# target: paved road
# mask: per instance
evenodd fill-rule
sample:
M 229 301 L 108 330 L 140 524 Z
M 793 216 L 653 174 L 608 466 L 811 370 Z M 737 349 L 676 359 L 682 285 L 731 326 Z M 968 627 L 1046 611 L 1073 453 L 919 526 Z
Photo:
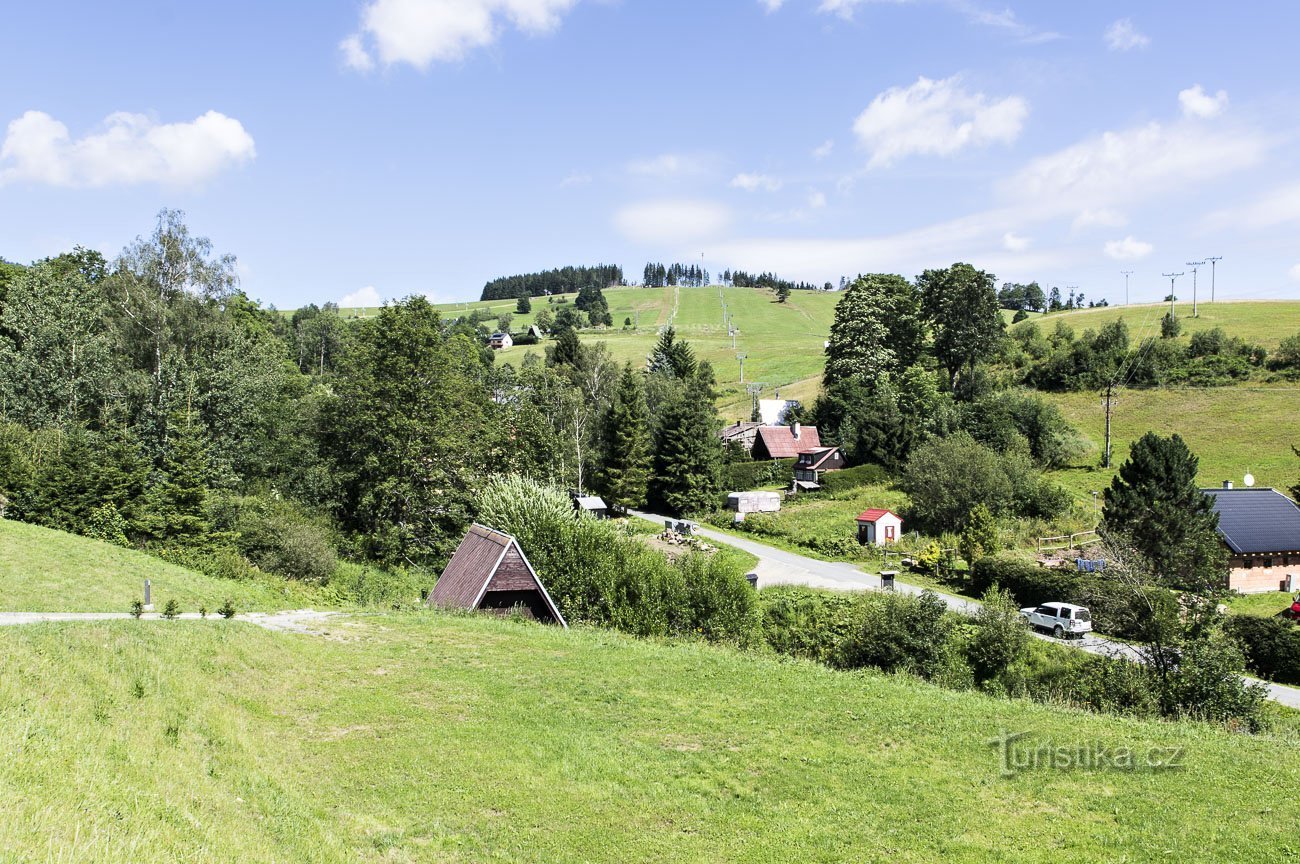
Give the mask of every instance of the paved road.
M 851 564 L 840 562 L 825 562 L 771 546 L 751 539 L 733 536 L 705 526 L 699 526 L 694 533 L 716 543 L 729 545 L 754 555 L 760 559 L 753 572 L 757 573 L 759 587 L 780 584 L 793 584 L 837 590 L 883 590 L 879 576 L 868 574 Z M 1034 632 L 1038 638 L 1094 654 L 1141 662 L 1144 658 L 1137 646 L 1093 634 L 1080 639 L 1058 640 L 1045 634 Z M 1262 682 L 1268 688 L 1269 698 L 1293 708 L 1300 709 L 1300 688 Z M 972 616 L 980 607 L 979 601 L 935 591 L 951 610 Z M 895 591 L 919 595 L 925 589 L 920 586 L 895 581 Z M 635 515 L 662 526 L 668 517 L 637 511 L 630 511 Z
M 248 622 L 274 631 L 313 632 L 313 625 L 340 613 L 330 611 L 292 610 L 270 613 L 256 612 L 240 613 L 235 620 Z M 74 622 L 131 619 L 130 613 L 108 612 L 0 612 L 0 626 L 8 626 L 52 622 Z M 157 611 L 141 614 L 141 620 L 165 620 Z M 181 613 L 177 618 L 186 620 L 199 619 L 198 613 Z

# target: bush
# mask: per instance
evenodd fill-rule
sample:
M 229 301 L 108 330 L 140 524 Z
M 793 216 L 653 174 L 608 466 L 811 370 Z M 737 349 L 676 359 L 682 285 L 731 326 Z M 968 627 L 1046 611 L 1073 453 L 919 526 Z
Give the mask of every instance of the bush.
M 131 602 L 130 613 L 133 618 L 139 618 L 142 616 L 144 609 L 144 602 L 140 599 L 136 599 Z
M 226 598 L 217 611 L 223 618 L 228 620 L 234 617 L 238 613 L 231 598 Z
M 795 459 L 780 459 L 767 461 L 743 461 L 727 463 L 722 466 L 721 480 L 724 491 L 745 491 L 764 486 L 787 484 L 792 478 Z
M 884 466 L 873 464 L 866 464 L 824 474 L 822 482 L 822 492 L 831 495 L 870 485 L 883 485 L 889 483 L 892 479 L 888 471 Z
M 106 502 L 93 510 L 88 518 L 84 533 L 88 537 L 123 547 L 129 547 L 130 543 L 127 536 L 129 525 L 113 503 Z
M 885 671 L 904 671 L 929 679 L 940 677 L 949 663 L 949 638 L 953 628 L 944 603 L 934 592 L 926 591 L 921 596 L 888 593 L 869 598 L 856 625 L 839 644 L 833 659 L 834 664 L 842 668 L 876 667 Z
M 1241 615 L 1228 616 L 1226 630 L 1238 643 L 1243 651 L 1247 668 L 1260 677 L 1285 684 L 1300 685 L 1300 626 L 1278 618 L 1264 618 Z
M 339 600 L 357 605 L 388 608 L 398 608 L 404 605 L 418 602 L 437 580 L 421 571 L 396 568 L 388 569 L 349 562 L 339 562 L 328 580 L 328 588 Z
M 261 570 L 294 579 L 324 583 L 329 578 L 337 563 L 334 534 L 328 520 L 312 515 L 300 505 L 290 500 L 247 496 L 222 499 L 213 506 L 213 521 L 217 530 L 234 533 L 236 549 L 250 562 Z
M 982 605 L 975 618 L 973 629 L 966 648 L 968 658 L 976 681 L 982 683 L 1004 675 L 1010 666 L 1023 656 L 1030 638 L 1029 630 L 1009 592 L 996 587 L 984 592 Z
M 1161 337 L 1165 339 L 1171 339 L 1177 337 L 1181 332 L 1182 327 L 1179 319 L 1170 314 L 1166 314 L 1161 320 Z
M 166 603 L 162 612 L 162 617 L 169 620 L 173 620 L 178 617 L 180 610 L 178 602 L 174 598 L 170 598 Z
M 839 645 L 855 628 L 863 608 L 863 596 L 790 586 L 779 586 L 758 591 L 762 615 L 762 632 L 765 643 L 778 653 L 825 663 L 831 662 Z
M 1216 628 L 1204 637 L 1192 640 L 1184 646 L 1172 683 L 1172 709 L 1166 713 L 1192 719 L 1226 724 L 1253 732 L 1262 726 L 1262 708 L 1266 691 L 1263 685 L 1249 684 L 1240 676 L 1245 663 L 1240 647 L 1224 632 Z

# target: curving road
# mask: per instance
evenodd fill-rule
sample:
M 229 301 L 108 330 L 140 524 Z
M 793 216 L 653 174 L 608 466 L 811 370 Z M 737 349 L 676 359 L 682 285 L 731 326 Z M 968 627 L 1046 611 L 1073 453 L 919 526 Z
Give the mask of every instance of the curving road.
M 752 572 L 758 574 L 758 587 L 782 584 L 791 584 L 842 591 L 883 590 L 880 577 L 865 572 L 854 565 L 843 562 L 826 562 L 774 547 L 751 539 L 734 536 L 693 522 L 697 526 L 694 533 L 715 543 L 732 546 L 756 556 L 760 561 Z M 1141 663 L 1144 658 L 1139 646 L 1092 634 L 1077 640 L 1058 640 L 1045 634 L 1034 632 L 1038 638 L 1097 655 L 1121 658 Z M 1266 682 L 1258 682 L 1265 685 L 1270 699 L 1292 708 L 1300 709 L 1300 688 Z M 981 605 L 976 600 L 934 591 L 952 611 L 968 615 L 976 614 Z M 633 515 L 662 526 L 671 519 L 660 515 L 638 511 L 630 511 Z M 921 586 L 895 581 L 895 591 L 918 595 L 926 589 Z

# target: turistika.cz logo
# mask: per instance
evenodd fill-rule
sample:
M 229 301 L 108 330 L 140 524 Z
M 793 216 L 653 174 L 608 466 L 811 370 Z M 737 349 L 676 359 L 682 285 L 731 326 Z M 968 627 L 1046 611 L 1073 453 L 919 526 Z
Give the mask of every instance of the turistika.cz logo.
M 1030 731 L 1011 732 L 1003 731 L 999 736 L 986 742 L 998 752 L 1001 777 L 1012 777 L 1024 772 L 1045 770 L 1102 772 L 1109 771 L 1129 772 L 1182 770 L 1184 766 L 1184 747 L 1133 746 L 1097 740 L 1063 744 L 1049 739 L 1033 739 Z

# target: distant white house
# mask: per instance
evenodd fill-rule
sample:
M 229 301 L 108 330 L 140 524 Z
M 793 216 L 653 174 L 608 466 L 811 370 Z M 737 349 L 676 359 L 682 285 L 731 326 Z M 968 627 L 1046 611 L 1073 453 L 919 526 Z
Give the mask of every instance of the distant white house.
M 759 401 L 759 411 L 762 424 L 770 426 L 784 425 L 786 421 L 786 414 L 793 408 L 797 408 L 800 404 L 798 400 L 764 399 Z
M 502 332 L 498 332 L 492 334 L 489 338 L 489 344 L 492 349 L 506 349 L 513 346 L 513 339 L 509 333 Z

